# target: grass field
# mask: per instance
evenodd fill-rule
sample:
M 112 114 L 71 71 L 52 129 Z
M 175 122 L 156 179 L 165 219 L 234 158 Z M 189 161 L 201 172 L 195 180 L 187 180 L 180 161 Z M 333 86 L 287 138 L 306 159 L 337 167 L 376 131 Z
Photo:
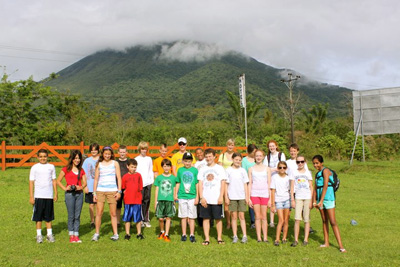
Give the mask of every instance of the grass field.
M 201 228 L 196 229 L 197 243 L 180 242 L 180 228 L 178 219 L 174 218 L 171 236 L 172 242 L 168 243 L 155 239 L 158 231 L 156 218 L 152 218 L 152 227 L 144 229 L 145 240 L 139 241 L 134 238 L 129 241 L 121 240 L 114 242 L 109 239 L 112 234 L 108 211 L 104 213 L 100 242 L 90 242 L 91 237 L 94 232 L 89 226 L 88 205 L 84 205 L 81 218 L 81 234 L 82 244 L 68 244 L 67 217 L 63 191 L 59 192 L 59 200 L 55 205 L 55 220 L 52 227 L 56 238 L 56 243 L 35 244 L 35 224 L 31 221 L 32 207 L 29 203 L 28 177 L 29 168 L 9 169 L 0 173 L 0 214 L 1 218 L 0 231 L 0 266 L 26 266 L 30 265 L 49 266 L 95 265 L 100 266 L 159 265 L 194 266 L 207 265 L 228 266 L 255 265 L 310 266 L 324 265 L 369 266 L 400 266 L 399 241 L 400 226 L 399 215 L 400 162 L 379 162 L 357 163 L 350 167 L 347 162 L 328 162 L 326 165 L 337 171 L 341 181 L 341 187 L 337 194 L 337 217 L 344 245 L 348 253 L 339 253 L 336 241 L 331 230 L 330 235 L 331 246 L 327 248 L 318 248 L 323 241 L 321 218 L 317 210 L 311 210 L 311 225 L 317 232 L 310 236 L 310 244 L 306 247 L 299 246 L 295 248 L 289 247 L 293 237 L 293 213 L 291 217 L 289 232 L 289 243 L 275 248 L 272 244 L 276 231 L 269 230 L 269 244 L 257 243 L 254 230 L 248 228 L 249 244 L 231 244 L 231 230 L 224 230 L 225 245 L 217 245 L 215 229 L 211 234 L 211 244 L 207 248 L 201 245 Z M 353 218 L 359 223 L 355 227 L 349 223 Z M 122 227 L 119 236 L 124 236 Z M 300 241 L 303 235 L 301 231 Z

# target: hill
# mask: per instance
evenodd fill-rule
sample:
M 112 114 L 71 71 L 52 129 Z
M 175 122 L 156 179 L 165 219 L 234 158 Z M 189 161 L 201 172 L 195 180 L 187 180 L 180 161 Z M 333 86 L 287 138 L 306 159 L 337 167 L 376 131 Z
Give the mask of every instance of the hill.
M 107 50 L 98 52 L 88 56 L 59 72 L 59 78 L 46 83 L 63 91 L 68 90 L 82 95 L 84 99 L 96 105 L 107 107 L 110 111 L 122 113 L 127 117 L 133 116 L 138 120 L 149 120 L 158 118 L 186 121 L 192 121 L 197 118 L 202 108 L 210 106 L 215 107 L 215 113 L 213 119 L 219 120 L 227 117 L 230 110 L 225 90 L 238 93 L 238 75 L 245 73 L 247 94 L 258 100 L 264 107 L 276 112 L 280 112 L 276 102 L 283 96 L 288 94 L 288 89 L 279 81 L 284 70 L 274 68 L 259 62 L 255 59 L 233 51 L 225 51 L 215 46 L 201 43 L 186 41 L 180 41 L 172 43 L 162 43 L 150 46 L 135 46 L 122 51 Z M 296 84 L 294 93 L 300 92 L 302 96 L 299 108 L 306 108 L 317 103 L 330 103 L 329 116 L 334 117 L 347 115 L 350 105 L 351 91 L 345 88 L 323 84 L 314 81 L 305 83 L 301 81 Z

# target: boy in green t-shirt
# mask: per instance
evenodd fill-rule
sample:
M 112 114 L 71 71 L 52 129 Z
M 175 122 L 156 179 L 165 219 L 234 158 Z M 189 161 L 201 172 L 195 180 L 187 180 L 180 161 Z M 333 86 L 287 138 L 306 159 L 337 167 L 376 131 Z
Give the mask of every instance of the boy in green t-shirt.
M 161 163 L 164 173 L 158 176 L 154 184 L 156 186 L 155 195 L 155 212 L 156 216 L 159 220 L 160 229 L 160 233 L 157 239 L 163 239 L 167 242 L 170 242 L 169 231 L 170 230 L 171 218 L 175 215 L 174 196 L 174 192 L 176 181 L 176 176 L 171 175 L 170 171 L 172 166 L 170 159 L 163 159 Z M 165 225 L 165 230 L 164 227 L 164 218 L 166 218 Z
M 186 233 L 188 220 L 189 220 L 190 236 L 189 238 L 192 243 L 196 242 L 194 234 L 195 228 L 195 220 L 197 217 L 197 211 L 196 206 L 198 203 L 198 182 L 197 178 L 198 170 L 194 167 L 192 167 L 193 155 L 189 152 L 185 152 L 183 156 L 183 162 L 184 166 L 178 170 L 176 184 L 175 196 L 175 200 L 179 200 L 179 204 L 178 217 L 181 218 L 181 222 L 182 232 L 181 241 L 186 241 L 187 237 Z

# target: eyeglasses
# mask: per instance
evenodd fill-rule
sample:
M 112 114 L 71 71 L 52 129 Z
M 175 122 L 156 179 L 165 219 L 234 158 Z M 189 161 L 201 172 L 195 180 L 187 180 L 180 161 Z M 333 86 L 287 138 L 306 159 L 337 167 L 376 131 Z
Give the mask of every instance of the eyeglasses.
M 277 168 L 279 169 L 287 169 L 287 167 L 281 166 L 279 167 Z
M 297 164 L 304 164 L 305 163 L 304 159 L 303 161 L 296 161 Z
M 177 143 L 180 145 L 178 146 L 186 146 L 186 143 L 181 142 Z

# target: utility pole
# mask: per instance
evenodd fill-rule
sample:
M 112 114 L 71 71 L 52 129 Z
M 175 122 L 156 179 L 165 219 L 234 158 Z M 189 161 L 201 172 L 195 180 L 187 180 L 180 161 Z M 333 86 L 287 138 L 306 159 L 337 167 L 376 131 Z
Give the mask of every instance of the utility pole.
M 281 82 L 285 83 L 289 90 L 289 95 L 290 113 L 291 132 L 291 142 L 293 143 L 295 142 L 294 133 L 294 111 L 295 113 L 294 106 L 293 95 L 294 81 L 300 79 L 300 76 L 296 75 L 293 79 L 292 75 L 293 77 L 292 73 L 288 73 L 289 78 L 287 80 L 283 79 L 281 79 Z

